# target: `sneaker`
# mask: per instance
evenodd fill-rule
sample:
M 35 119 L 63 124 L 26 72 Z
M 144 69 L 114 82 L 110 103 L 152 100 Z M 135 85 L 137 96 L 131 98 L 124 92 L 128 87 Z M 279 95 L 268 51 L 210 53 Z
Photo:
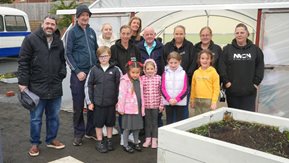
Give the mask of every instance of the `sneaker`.
M 134 138 L 132 133 L 129 135 L 128 142 L 133 143 L 134 143 Z M 138 144 L 139 143 L 142 141 L 138 140 Z
M 126 152 L 131 153 L 135 152 L 133 151 L 135 150 L 128 145 L 129 146 L 125 147 L 123 145 L 123 150 Z
M 123 134 L 120 135 L 121 140 L 120 141 L 120 145 L 123 146 L 124 145 Z
M 118 134 L 118 130 L 117 129 L 113 127 L 113 131 L 112 135 L 117 135 Z
M 93 139 L 97 141 L 96 135 L 88 135 L 86 133 L 84 137 L 88 139 Z
M 109 138 L 107 140 L 107 147 L 108 151 L 113 151 L 114 150 L 112 140 L 113 139 Z
M 82 144 L 82 138 L 74 138 L 73 143 L 74 146 L 81 146 Z
M 101 141 L 97 141 L 96 146 L 96 150 L 100 152 L 100 153 L 104 153 L 108 152 L 108 150 L 105 145 L 103 140 Z
M 65 145 L 59 141 L 57 140 L 52 140 L 54 141 L 50 142 L 50 144 L 47 144 L 47 147 L 57 149 L 61 149 L 65 148 Z
M 40 155 L 39 154 L 39 150 L 38 145 L 32 145 L 32 146 L 29 151 L 28 154 L 33 157 Z

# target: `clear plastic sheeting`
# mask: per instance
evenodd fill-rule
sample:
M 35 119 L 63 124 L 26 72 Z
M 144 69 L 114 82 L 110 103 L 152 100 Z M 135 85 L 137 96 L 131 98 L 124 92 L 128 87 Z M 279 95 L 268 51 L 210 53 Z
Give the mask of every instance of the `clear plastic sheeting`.
M 260 85 L 259 90 L 258 108 L 258 112 L 264 113 L 272 115 L 281 116 L 289 118 L 289 105 L 288 107 L 289 93 L 288 89 L 289 87 L 289 74 L 288 67 L 274 67 L 276 68 L 271 67 L 270 69 L 265 69 L 264 79 Z
M 264 11 L 262 20 L 263 24 L 263 35 L 262 44 L 264 56 L 265 67 L 266 67 L 265 71 L 264 78 L 260 86 L 259 92 L 258 107 L 258 111 L 266 114 L 281 116 L 289 118 L 289 108 L 288 104 L 289 98 L 289 49 L 289 10 L 285 11 L 284 10 L 280 11 L 275 10 L 274 12 L 270 11 Z

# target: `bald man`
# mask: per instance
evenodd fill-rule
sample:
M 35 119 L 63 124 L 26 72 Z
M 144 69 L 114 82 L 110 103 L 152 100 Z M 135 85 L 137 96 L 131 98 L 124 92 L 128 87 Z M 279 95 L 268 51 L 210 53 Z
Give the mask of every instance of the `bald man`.
M 164 64 L 162 58 L 164 45 L 155 38 L 156 36 L 155 30 L 151 27 L 146 27 L 144 30 L 143 34 L 144 40 L 137 44 L 138 48 L 140 49 L 141 55 L 141 62 L 144 63 L 146 59 L 154 59 L 157 65 L 158 69 L 157 73 L 158 75 L 162 75 L 164 68 Z

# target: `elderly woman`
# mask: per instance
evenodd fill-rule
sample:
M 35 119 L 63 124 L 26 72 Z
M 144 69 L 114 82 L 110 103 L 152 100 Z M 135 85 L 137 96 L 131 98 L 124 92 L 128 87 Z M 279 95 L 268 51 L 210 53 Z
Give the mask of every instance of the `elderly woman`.
M 222 50 L 220 46 L 216 44 L 212 41 L 212 31 L 210 27 L 206 26 L 201 29 L 199 34 L 200 36 L 200 42 L 195 45 L 196 52 L 197 54 L 201 51 L 206 49 L 210 50 L 213 54 L 213 67 L 217 69 L 215 70 L 218 70 L 219 59 L 222 53 Z
M 263 78 L 264 70 L 264 62 L 263 53 L 260 48 L 255 45 L 248 39 L 249 33 L 246 25 L 241 23 L 236 26 L 235 31 L 235 37 L 232 41 L 232 43 L 224 47 L 222 56 L 221 57 L 219 70 L 221 79 L 226 89 L 227 103 L 229 107 L 245 110 L 251 111 L 255 111 L 255 105 L 256 97 L 258 86 L 261 82 Z

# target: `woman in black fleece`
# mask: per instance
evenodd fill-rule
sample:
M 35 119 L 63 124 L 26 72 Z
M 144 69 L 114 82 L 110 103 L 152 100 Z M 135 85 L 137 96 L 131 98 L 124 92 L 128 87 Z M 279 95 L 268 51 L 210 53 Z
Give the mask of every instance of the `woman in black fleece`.
M 226 89 L 227 103 L 229 107 L 245 110 L 251 111 L 255 111 L 255 105 L 256 97 L 258 86 L 261 82 L 263 78 L 264 70 L 264 60 L 263 53 L 260 48 L 255 45 L 248 39 L 249 33 L 247 27 L 241 23 L 236 26 L 235 31 L 235 37 L 232 41 L 232 43 L 224 47 L 222 57 L 221 55 L 220 65 L 219 69 L 222 82 Z

